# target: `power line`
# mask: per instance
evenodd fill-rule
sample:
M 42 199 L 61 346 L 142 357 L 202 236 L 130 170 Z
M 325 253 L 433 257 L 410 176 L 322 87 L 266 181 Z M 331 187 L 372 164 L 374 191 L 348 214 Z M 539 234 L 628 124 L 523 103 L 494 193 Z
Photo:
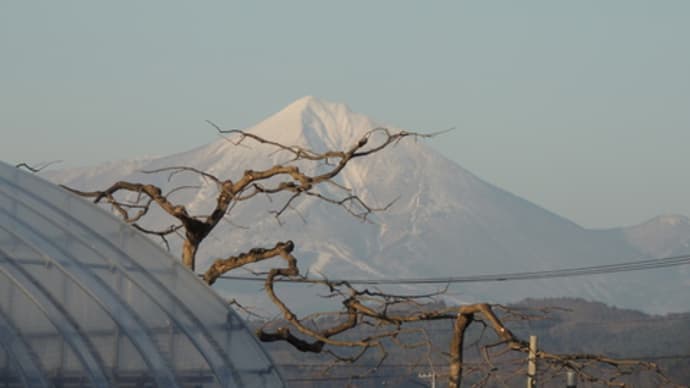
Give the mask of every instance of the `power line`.
M 370 369 L 380 371 L 391 368 L 398 369 L 409 369 L 416 370 L 421 369 L 428 370 L 433 366 L 427 365 L 422 365 L 410 363 L 406 364 L 385 364 L 381 365 L 373 364 L 343 364 L 335 365 L 312 363 L 308 364 L 292 363 L 286 363 L 284 364 L 276 364 L 277 367 L 286 368 L 313 368 L 311 369 L 327 368 L 335 370 L 342 369 Z M 482 363 L 472 362 L 462 362 L 467 367 L 476 367 L 482 365 Z M 438 364 L 434 368 L 446 368 L 447 365 Z
M 301 382 L 334 381 L 347 381 L 368 380 L 377 379 L 375 380 L 390 379 L 399 380 L 413 377 L 417 377 L 416 376 L 405 374 L 392 374 L 388 375 L 378 375 L 356 376 L 334 376 L 330 377 L 326 376 L 320 377 L 310 377 L 288 378 L 284 379 L 289 382 Z
M 674 355 L 661 355 L 657 356 L 649 355 L 650 356 L 636 357 L 632 359 L 636 360 L 667 360 L 686 359 L 690 359 L 690 354 L 678 354 Z
M 430 368 L 429 364 L 410 363 L 378 364 L 360 364 L 356 363 L 350 364 L 339 364 L 335 365 L 326 363 L 279 363 L 275 365 L 279 367 L 295 368 L 299 367 L 310 368 L 328 367 L 333 369 L 344 368 L 374 368 L 378 369 L 385 368 Z M 621 359 L 630 360 L 651 360 L 674 359 L 690 359 L 690 353 L 688 354 L 669 354 L 653 355 L 621 356 L 613 356 Z M 481 363 L 469 362 L 464 365 L 475 366 L 481 365 Z M 435 367 L 446 367 L 446 365 L 438 365 Z
M 330 364 L 306 363 L 284 363 L 275 365 L 284 368 L 314 368 L 327 367 L 335 369 L 355 369 L 374 368 L 378 369 L 387 368 L 397 368 L 401 369 L 405 368 L 418 369 L 429 369 L 430 365 L 422 365 L 413 363 L 387 364 L 377 365 L 379 364 L 343 364 L 334 366 Z M 641 361 L 656 360 L 671 360 L 690 359 L 690 354 L 671 354 L 667 355 L 648 355 L 629 357 L 621 356 L 620 359 Z M 381 378 L 381 376 L 371 375 L 353 377 L 345 376 L 332 376 L 332 378 L 341 379 L 376 378 Z M 481 365 L 478 363 L 463 363 L 467 366 L 476 366 Z M 319 380 L 328 380 L 329 376 L 316 377 Z M 303 378 L 295 378 L 294 380 L 300 379 L 309 380 L 315 377 L 305 377 Z M 447 365 L 438 365 L 435 367 L 441 369 L 447 367 Z
M 324 382 L 329 381 L 353 381 L 360 380 L 383 379 L 395 379 L 414 378 L 415 376 L 409 373 L 387 373 L 389 374 L 378 375 L 374 374 L 361 376 L 329 376 L 309 377 L 311 376 L 287 378 L 284 380 L 291 382 L 315 382 L 320 381 Z M 640 361 L 653 360 L 664 360 L 690 359 L 690 354 L 682 354 L 680 355 L 648 356 L 644 357 L 625 358 L 629 360 L 636 360 Z M 418 367 L 420 366 L 411 364 L 410 367 Z
M 496 274 L 446 277 L 411 278 L 350 279 L 327 279 L 333 283 L 344 282 L 361 285 L 404 284 L 440 284 L 494 282 L 558 278 L 633 271 L 656 269 L 690 264 L 690 255 L 684 255 L 661 258 L 651 259 L 613 264 L 550 270 Z M 277 282 L 310 283 L 322 283 L 325 279 L 303 278 L 299 279 L 276 279 Z M 266 281 L 258 277 L 223 275 L 219 279 L 246 281 Z
M 633 319 L 621 319 L 605 321 L 607 320 L 584 320 L 572 319 L 567 322 L 573 324 L 591 326 L 598 326 L 617 325 L 632 324 L 659 323 L 666 323 L 674 321 L 690 321 L 690 316 L 673 316 L 669 317 L 662 316 L 658 317 L 645 318 Z M 512 324 L 529 324 L 534 321 L 516 321 Z M 566 309 L 564 312 L 569 313 Z

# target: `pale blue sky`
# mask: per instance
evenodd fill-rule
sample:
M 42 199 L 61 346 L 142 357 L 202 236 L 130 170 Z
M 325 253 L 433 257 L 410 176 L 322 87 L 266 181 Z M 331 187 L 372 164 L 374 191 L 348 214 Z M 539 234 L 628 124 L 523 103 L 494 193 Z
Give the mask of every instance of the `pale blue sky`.
M 304 94 L 347 103 L 355 110 L 398 126 L 420 130 L 459 129 L 431 143 L 437 149 L 484 179 L 590 228 L 634 224 L 661 213 L 690 213 L 690 1 L 581 1 L 285 1 L 263 2 L 195 1 L 5 1 L 0 4 L 0 159 L 10 162 L 64 159 L 66 167 L 151 154 L 168 154 L 215 140 L 215 132 L 204 123 L 207 118 L 228 127 L 248 127 Z

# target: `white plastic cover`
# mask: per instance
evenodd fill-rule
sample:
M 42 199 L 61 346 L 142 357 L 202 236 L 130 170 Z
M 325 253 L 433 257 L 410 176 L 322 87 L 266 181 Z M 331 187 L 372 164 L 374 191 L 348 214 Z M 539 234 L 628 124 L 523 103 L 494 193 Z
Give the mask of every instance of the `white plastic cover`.
M 154 243 L 105 211 L 34 175 L 0 162 L 0 386 L 43 386 L 232 387 L 267 387 L 284 386 L 273 363 L 237 314 L 195 275 Z

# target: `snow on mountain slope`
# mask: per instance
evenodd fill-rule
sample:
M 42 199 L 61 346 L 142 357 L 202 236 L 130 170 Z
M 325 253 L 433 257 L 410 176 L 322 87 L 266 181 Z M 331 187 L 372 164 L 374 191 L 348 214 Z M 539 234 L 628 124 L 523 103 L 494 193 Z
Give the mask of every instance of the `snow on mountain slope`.
M 373 223 L 362 223 L 339 208 L 308 198 L 295 203 L 295 212 L 285 214 L 282 227 L 267 212 L 281 205 L 262 198 L 238 205 L 205 244 L 199 254 L 201 269 L 214 258 L 236 253 L 257 246 L 269 246 L 278 240 L 293 239 L 296 243 L 301 268 L 333 278 L 420 277 L 482 274 L 578 267 L 638 259 L 663 250 L 655 245 L 653 252 L 642 246 L 635 230 L 624 232 L 586 230 L 563 218 L 483 181 L 420 142 L 408 139 L 367 159 L 354 160 L 337 179 L 339 184 L 352 188 L 370 204 L 381 206 L 397 199 L 389 211 L 372 216 Z M 190 203 L 192 212 L 203 214 L 213 206 L 214 186 L 195 175 L 182 174 L 169 183 L 167 174 L 150 175 L 139 172 L 169 166 L 190 166 L 224 177 L 235 177 L 247 169 L 260 169 L 289 160 L 290 155 L 267 146 L 246 142 L 251 148 L 236 145 L 222 138 L 214 142 L 187 152 L 160 158 L 112 163 L 87 169 L 61 171 L 45 174 L 52 180 L 82 189 L 103 188 L 118 180 L 153 182 L 168 189 L 178 185 L 199 185 L 201 189 L 176 192 L 173 198 L 180 203 Z M 559 296 L 578 296 L 653 312 L 690 309 L 689 284 L 675 272 L 668 270 L 528 282 L 496 283 L 453 287 L 451 294 L 459 301 L 484 300 L 511 301 L 526 297 Z M 347 148 L 368 131 L 382 125 L 367 117 L 350 111 L 345 105 L 304 97 L 247 130 L 260 136 L 286 144 L 305 146 L 318 151 Z M 153 214 L 151 225 L 166 226 L 171 220 L 159 212 Z M 689 232 L 680 229 L 678 238 L 688 241 Z M 326 193 L 343 194 L 337 188 L 326 186 Z
M 659 257 L 672 256 L 687 253 L 690 249 L 690 220 L 686 217 L 679 215 L 662 215 L 654 218 L 639 225 L 630 227 L 617 229 L 616 231 L 622 234 L 628 242 L 642 251 L 653 257 Z

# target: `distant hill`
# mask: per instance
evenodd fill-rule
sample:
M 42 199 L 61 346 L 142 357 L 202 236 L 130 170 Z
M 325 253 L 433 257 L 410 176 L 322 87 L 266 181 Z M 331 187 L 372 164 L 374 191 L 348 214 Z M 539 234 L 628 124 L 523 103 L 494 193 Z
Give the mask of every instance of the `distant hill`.
M 690 313 L 659 315 L 651 315 L 636 311 L 608 306 L 602 303 L 569 298 L 551 298 L 547 299 L 529 299 L 510 306 L 521 310 L 551 308 L 547 319 L 524 322 L 514 322 L 508 325 L 514 333 L 525 339 L 532 335 L 537 335 L 540 349 L 562 353 L 597 353 L 619 358 L 640 359 L 658 363 L 664 372 L 677 383 L 690 385 Z M 374 350 L 371 357 L 353 365 L 336 366 L 325 375 L 327 357 L 300 353 L 283 344 L 268 344 L 268 349 L 278 364 L 283 365 L 283 374 L 296 387 L 326 387 L 330 385 L 344 386 L 344 382 L 349 382 L 358 387 L 380 386 L 384 383 L 401 387 L 417 387 L 429 381 L 417 377 L 419 373 L 429 372 L 432 368 L 423 352 L 399 350 L 391 345 L 389 357 L 376 372 L 369 373 L 371 368 L 378 360 Z M 438 352 L 445 352 L 451 333 L 451 322 L 426 324 Z M 640 380 L 634 375 L 628 379 L 637 387 L 657 387 L 653 381 Z M 444 357 L 437 354 L 432 358 L 438 373 L 443 373 L 445 365 Z M 468 336 L 468 343 L 472 343 L 479 335 L 478 324 Z M 469 348 L 467 362 L 478 362 L 479 358 Z M 556 380 L 539 386 L 563 387 L 562 381 Z M 522 385 L 525 381 L 521 376 L 509 381 Z M 350 380 L 346 377 L 360 374 L 366 378 Z M 515 366 L 502 366 L 508 370 Z M 588 387 L 582 383 L 577 387 Z M 492 342 L 491 336 L 485 342 Z

